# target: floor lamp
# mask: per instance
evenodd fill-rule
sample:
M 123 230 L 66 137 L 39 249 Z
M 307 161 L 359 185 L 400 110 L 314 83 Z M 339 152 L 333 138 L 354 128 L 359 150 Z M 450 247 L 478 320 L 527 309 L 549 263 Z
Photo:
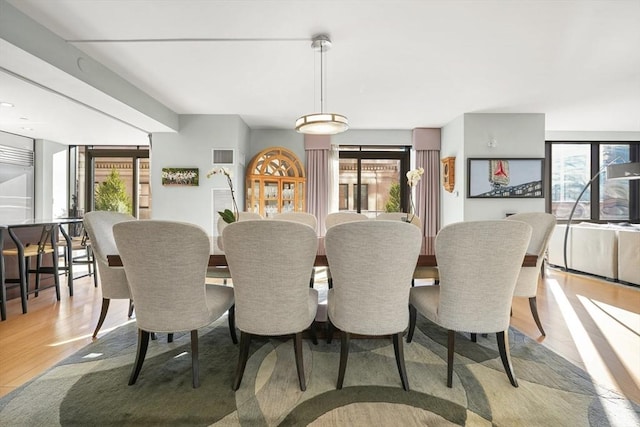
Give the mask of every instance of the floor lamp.
M 607 180 L 625 180 L 640 179 L 640 162 L 632 162 L 634 163 L 611 164 L 611 163 L 601 168 L 585 185 L 575 202 L 571 210 L 567 223 L 565 231 L 563 252 L 564 258 L 564 270 L 568 272 L 567 251 L 567 245 L 568 235 L 574 213 L 585 191 L 589 188 L 593 181 L 597 179 L 604 171 L 607 171 Z

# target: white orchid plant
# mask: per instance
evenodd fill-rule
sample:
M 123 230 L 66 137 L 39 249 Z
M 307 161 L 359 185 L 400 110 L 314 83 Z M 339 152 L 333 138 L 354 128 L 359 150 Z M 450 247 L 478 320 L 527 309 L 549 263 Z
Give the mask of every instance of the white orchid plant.
M 206 176 L 209 178 L 214 175 L 223 175 L 226 177 L 229 188 L 231 192 L 232 201 L 234 210 L 226 209 L 223 211 L 218 211 L 218 213 L 221 217 L 226 223 L 232 223 L 238 220 L 239 213 L 238 208 L 236 202 L 233 185 L 231 177 L 231 173 L 228 168 L 221 167 L 217 167 L 208 172 Z
M 408 186 L 410 187 L 409 192 L 410 207 L 411 219 L 409 219 L 409 213 L 407 213 L 406 221 L 411 222 L 415 215 L 415 208 L 412 195 L 413 191 L 413 187 L 415 187 L 421 178 L 424 173 L 424 169 L 422 167 L 408 171 L 406 175 L 407 179 Z

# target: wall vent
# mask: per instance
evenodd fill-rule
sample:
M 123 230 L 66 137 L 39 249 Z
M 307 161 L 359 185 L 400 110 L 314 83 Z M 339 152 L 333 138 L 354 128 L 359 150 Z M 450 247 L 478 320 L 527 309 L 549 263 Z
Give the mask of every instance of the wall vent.
M 234 149 L 213 149 L 213 164 L 220 165 L 234 165 L 235 161 Z
M 32 167 L 34 164 L 34 152 L 30 150 L 19 148 L 2 145 L 0 145 L 0 163 L 11 164 L 21 166 Z

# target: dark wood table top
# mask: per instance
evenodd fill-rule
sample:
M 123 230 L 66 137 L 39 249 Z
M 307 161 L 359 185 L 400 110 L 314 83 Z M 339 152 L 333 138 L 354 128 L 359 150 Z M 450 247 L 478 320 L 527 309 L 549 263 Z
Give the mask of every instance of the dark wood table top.
M 424 238 L 420 254 L 416 265 L 419 267 L 432 267 L 437 266 L 437 261 L 434 252 L 434 238 Z M 213 243 L 209 263 L 209 267 L 224 267 L 228 266 L 224 252 L 218 247 L 217 243 Z M 318 242 L 318 250 L 314 265 L 317 266 L 328 266 L 328 262 L 325 250 L 323 237 L 319 237 Z M 523 260 L 522 267 L 536 267 L 537 255 L 526 254 Z M 109 266 L 116 267 L 122 266 L 122 262 L 119 255 L 107 255 Z

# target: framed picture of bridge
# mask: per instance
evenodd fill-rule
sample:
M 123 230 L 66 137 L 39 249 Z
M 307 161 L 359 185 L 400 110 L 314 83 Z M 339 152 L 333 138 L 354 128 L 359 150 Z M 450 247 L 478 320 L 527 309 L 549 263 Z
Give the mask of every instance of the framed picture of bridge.
M 544 159 L 540 158 L 469 158 L 467 171 L 468 183 L 468 190 L 467 197 L 472 198 L 544 198 L 544 188 L 543 184 L 544 170 Z

